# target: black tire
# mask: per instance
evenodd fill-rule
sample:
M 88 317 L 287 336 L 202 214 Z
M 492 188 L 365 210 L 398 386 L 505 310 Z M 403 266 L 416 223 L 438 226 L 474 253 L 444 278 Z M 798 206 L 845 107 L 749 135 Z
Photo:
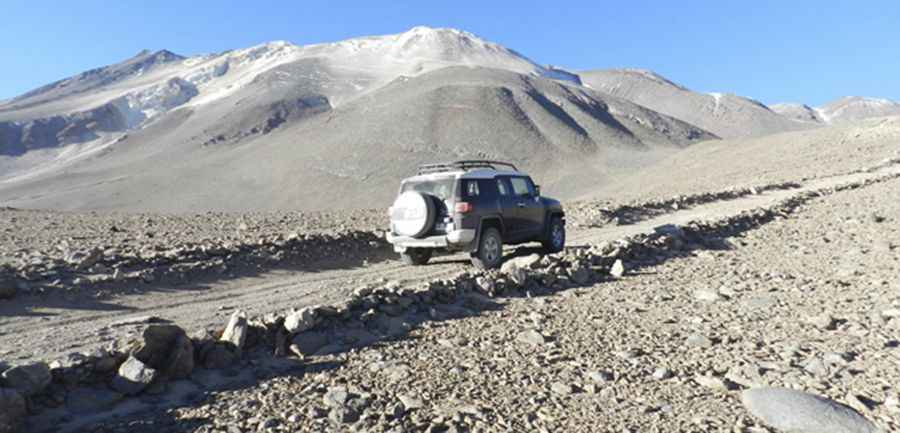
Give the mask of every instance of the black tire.
M 564 249 L 566 236 L 564 223 L 561 217 L 553 217 L 550 221 L 546 234 L 546 238 L 542 242 L 543 247 L 547 253 L 556 253 L 561 251 Z
M 408 265 L 419 266 L 427 264 L 432 256 L 432 249 L 426 248 L 408 248 L 405 252 L 401 253 L 401 258 L 404 263 Z
M 481 269 L 494 269 L 499 267 L 502 262 L 502 238 L 498 229 L 490 227 L 483 230 L 479 239 L 478 249 L 471 254 L 471 261 L 474 266 Z

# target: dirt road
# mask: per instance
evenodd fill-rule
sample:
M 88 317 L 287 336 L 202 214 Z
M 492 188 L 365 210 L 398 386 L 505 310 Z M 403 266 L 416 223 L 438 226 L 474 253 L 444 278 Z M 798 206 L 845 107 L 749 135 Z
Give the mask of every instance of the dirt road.
M 190 331 L 213 327 L 223 326 L 233 310 L 239 308 L 253 315 L 336 301 L 363 285 L 389 281 L 410 285 L 463 272 L 470 268 L 464 255 L 438 257 L 425 267 L 405 267 L 390 251 L 384 250 L 363 262 L 327 263 L 317 267 L 272 270 L 257 275 L 199 282 L 177 286 L 151 289 L 143 288 L 109 299 L 23 297 L 0 305 L 0 357 L 12 363 L 33 359 L 54 360 L 72 352 L 82 352 L 105 345 L 140 329 L 127 322 L 140 322 L 143 317 L 152 316 L 172 321 Z M 768 205 L 805 192 L 892 174 L 900 174 L 900 167 L 890 166 L 877 171 L 824 178 L 804 183 L 800 188 L 771 191 L 738 199 L 710 203 L 670 213 L 628 225 L 589 229 L 570 228 L 568 246 L 575 247 L 651 232 L 657 227 L 668 224 L 682 225 L 695 220 L 718 219 Z

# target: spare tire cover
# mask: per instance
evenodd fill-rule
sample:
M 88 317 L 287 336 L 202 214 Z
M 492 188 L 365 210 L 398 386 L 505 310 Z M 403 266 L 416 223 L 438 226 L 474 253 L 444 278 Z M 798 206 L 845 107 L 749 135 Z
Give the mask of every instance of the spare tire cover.
M 434 222 L 435 214 L 435 207 L 432 197 L 415 191 L 408 191 L 399 195 L 392 206 L 391 219 L 396 233 L 404 236 L 419 237 L 427 233 L 431 228 Z

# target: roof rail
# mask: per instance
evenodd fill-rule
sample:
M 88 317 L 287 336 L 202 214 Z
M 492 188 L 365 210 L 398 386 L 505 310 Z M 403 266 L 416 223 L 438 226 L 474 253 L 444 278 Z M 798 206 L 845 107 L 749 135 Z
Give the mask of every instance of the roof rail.
M 505 162 L 488 160 L 462 160 L 458 161 L 443 163 L 426 164 L 418 167 L 418 175 L 446 171 L 452 169 L 470 170 L 477 168 L 487 168 L 496 170 L 496 166 L 503 166 L 511 168 L 514 171 L 519 171 L 514 164 Z

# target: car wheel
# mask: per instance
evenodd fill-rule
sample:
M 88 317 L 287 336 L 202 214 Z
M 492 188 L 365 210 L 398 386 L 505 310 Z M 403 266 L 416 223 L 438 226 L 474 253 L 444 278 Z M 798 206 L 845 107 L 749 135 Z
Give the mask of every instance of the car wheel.
M 401 259 L 405 264 L 418 266 L 427 264 L 432 255 L 432 250 L 427 248 L 408 248 L 405 252 L 401 253 Z
M 471 260 L 474 265 L 481 269 L 493 269 L 500 266 L 502 259 L 502 239 L 499 231 L 495 228 L 491 227 L 484 230 L 481 234 L 477 250 L 471 254 Z
M 562 251 L 565 246 L 565 240 L 566 236 L 564 223 L 562 219 L 558 217 L 553 217 L 548 228 L 547 238 L 542 243 L 545 250 L 549 253 L 554 253 Z

